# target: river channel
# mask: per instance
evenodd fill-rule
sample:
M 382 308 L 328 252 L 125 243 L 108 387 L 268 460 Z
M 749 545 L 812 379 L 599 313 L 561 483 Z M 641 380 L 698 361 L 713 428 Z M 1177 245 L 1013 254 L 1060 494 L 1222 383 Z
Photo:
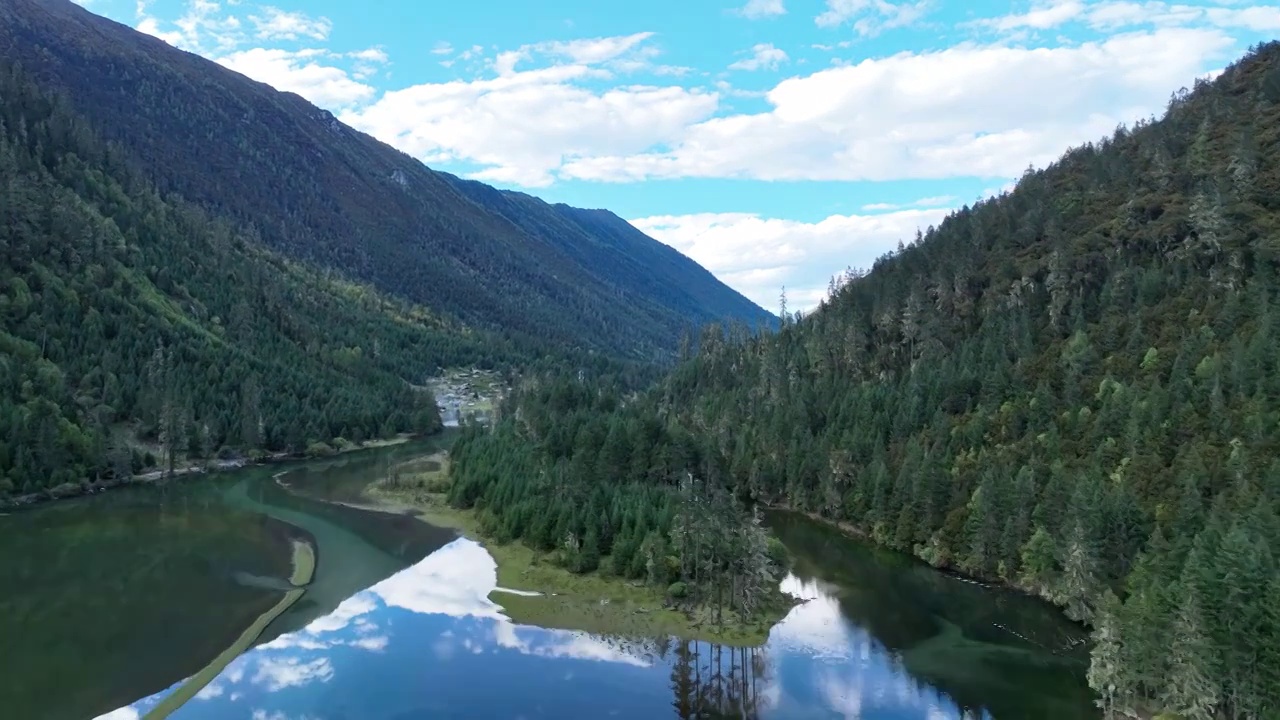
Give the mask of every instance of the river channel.
M 302 596 L 170 718 L 264 720 L 458 718 L 840 718 L 935 720 L 955 718 L 1097 718 L 1083 674 L 1088 663 L 1083 630 L 1040 601 L 937 572 L 911 558 L 875 548 L 795 514 L 771 513 L 767 522 L 797 560 L 781 586 L 802 601 L 774 627 L 763 647 L 739 648 L 673 638 L 612 636 L 515 624 L 504 615 L 493 559 L 481 544 L 408 516 L 363 509 L 361 489 L 399 460 L 437 450 L 441 441 L 427 441 L 313 462 L 254 468 L 55 503 L 0 517 L 0 703 L 8 717 L 57 720 L 142 718 L 220 654 L 289 589 L 292 545 L 301 540 L 315 548 L 315 573 Z

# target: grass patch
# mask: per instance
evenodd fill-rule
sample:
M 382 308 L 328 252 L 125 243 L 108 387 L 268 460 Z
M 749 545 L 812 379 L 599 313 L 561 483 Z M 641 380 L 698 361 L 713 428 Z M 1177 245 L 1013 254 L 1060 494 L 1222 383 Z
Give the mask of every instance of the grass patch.
M 433 454 L 399 463 L 391 468 L 388 475 L 372 483 L 367 490 L 373 494 L 382 491 L 389 494 L 414 496 L 424 493 L 444 493 L 448 488 L 449 459 L 447 451 L 442 450 Z
M 369 489 L 370 496 L 382 503 L 415 510 L 422 520 L 436 526 L 453 528 L 484 545 L 496 561 L 498 588 L 490 596 L 514 622 L 548 628 L 588 631 L 599 634 L 649 637 L 666 635 L 738 646 L 762 646 L 774 624 L 783 617 L 793 604 L 780 597 L 772 606 L 745 620 L 728 611 L 719 625 L 708 608 L 675 608 L 668 602 L 663 590 L 639 582 L 600 573 L 575 574 L 554 563 L 548 555 L 518 542 L 498 544 L 482 535 L 474 512 L 450 507 L 442 493 L 402 484 L 395 486 L 379 482 Z M 525 596 L 502 592 L 501 588 L 542 593 L 538 596 Z
M 284 597 L 246 629 L 235 642 L 201 670 L 191 677 L 144 716 L 146 720 L 162 720 L 191 700 L 212 681 L 237 657 L 250 648 L 269 624 L 301 598 L 305 591 L 301 586 L 285 593 Z M 314 573 L 316 559 L 314 549 L 309 543 L 295 540 L 293 544 L 293 571 L 291 577 L 292 585 L 303 586 L 310 582 Z

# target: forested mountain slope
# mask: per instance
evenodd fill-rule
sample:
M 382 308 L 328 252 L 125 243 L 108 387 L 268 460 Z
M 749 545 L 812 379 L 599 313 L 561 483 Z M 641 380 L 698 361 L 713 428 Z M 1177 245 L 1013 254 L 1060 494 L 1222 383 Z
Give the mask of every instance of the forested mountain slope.
M 703 309 L 691 315 L 686 329 L 696 328 L 707 321 L 734 318 L 759 321 L 768 327 L 776 327 L 776 318 L 744 312 L 743 299 L 735 293 L 725 293 L 721 284 L 711 273 L 672 248 L 649 237 L 610 211 L 581 209 L 561 204 L 551 205 L 524 193 L 498 190 L 479 182 L 462 179 L 446 173 L 440 173 L 464 195 L 485 209 L 510 221 L 536 240 L 563 253 L 578 265 L 594 269 L 609 276 L 618 288 L 641 302 L 654 305 L 659 297 L 679 308 Z
M 511 360 L 514 355 L 500 340 L 466 330 L 416 307 L 308 270 L 260 247 L 252 231 L 171 196 L 161 196 L 59 99 L 48 97 L 15 67 L 0 64 L 0 387 L 0 497 L 91 479 L 125 476 L 140 469 L 139 440 L 183 456 L 206 457 L 225 447 L 241 451 L 300 450 L 312 442 L 341 437 L 357 441 L 404 431 L 425 432 L 440 427 L 434 398 L 411 387 L 440 366 Z
M 822 308 L 762 338 L 738 328 L 704 330 L 697 351 L 656 389 L 624 402 L 605 390 L 572 391 L 555 379 L 526 390 L 494 434 L 467 440 L 454 501 L 479 504 L 510 535 L 550 543 L 537 519 L 556 513 L 487 470 L 522 452 L 527 476 L 564 499 L 571 532 L 647 544 L 621 546 L 642 568 L 655 542 L 629 529 L 661 527 L 670 519 L 584 513 L 573 487 L 594 471 L 620 487 L 724 485 L 743 499 L 796 508 L 854 526 L 884 544 L 975 576 L 1014 584 L 1050 599 L 1096 630 L 1090 681 L 1108 715 L 1164 710 L 1185 718 L 1274 718 L 1280 700 L 1280 42 L 1259 47 L 1216 79 L 1172 98 L 1166 116 L 1069 152 L 1047 170 L 1025 174 L 1013 192 L 961 209 L 909 246 L 845 282 Z
M 239 224 L 254 226 L 265 245 L 289 257 L 340 270 L 347 276 L 472 325 L 502 332 L 518 344 L 592 349 L 621 357 L 651 359 L 668 357 L 684 327 L 726 317 L 768 323 L 772 317 L 684 257 L 635 230 L 617 231 L 618 220 L 583 221 L 587 214 L 452 179 L 346 125 L 295 95 L 276 91 L 204 59 L 90 13 L 66 0 L 10 0 L 0 5 L 0 53 L 22 65 L 42 87 L 65 94 L 81 114 L 162 192 L 174 192 Z

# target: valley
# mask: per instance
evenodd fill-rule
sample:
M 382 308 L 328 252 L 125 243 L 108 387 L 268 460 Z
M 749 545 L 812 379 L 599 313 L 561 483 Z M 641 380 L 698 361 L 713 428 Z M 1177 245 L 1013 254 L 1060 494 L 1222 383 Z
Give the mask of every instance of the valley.
M 854 31 L 855 40 L 753 48 L 718 75 L 655 60 L 688 36 L 651 33 L 511 44 L 498 12 L 481 24 L 493 43 L 413 45 L 426 54 L 394 67 L 382 46 L 320 49 L 347 29 L 294 8 L 182 0 L 188 14 L 162 25 L 150 3 L 5 0 L 0 7 L 0 707 L 17 718 L 64 720 L 490 717 L 1272 720 L 1280 695 L 1280 41 L 1241 43 L 1268 8 L 1183 7 L 1142 31 L 1094 0 L 998 18 L 952 20 L 965 39 L 947 51 L 880 53 L 938 7 L 830 2 L 804 31 Z M 1153 37 L 1172 28 L 1202 53 L 1161 110 L 1069 147 L 1056 141 L 1148 107 L 1142 87 L 1168 69 L 1147 57 L 1104 71 L 1097 59 L 1164 52 Z M 702 22 L 799 28 L 781 2 L 752 2 Z M 977 113 L 955 109 L 965 92 L 934 88 L 938 58 L 956 58 L 955 87 L 1005 80 Z M 401 28 L 377 12 L 422 12 L 392 0 L 366 13 L 391 43 Z M 1082 23 L 1107 41 L 1046 39 L 1054 23 Z M 897 246 L 816 286 L 814 276 L 890 243 Z M 1035 85 L 1059 87 L 1062 103 L 1007 101 Z M 766 90 L 744 90 L 744 73 L 795 73 Z M 626 216 L 568 203 L 620 197 Z M 776 315 L 749 299 L 784 284 Z M 1031 167 L 1014 179 L 993 170 L 1013 154 Z M 554 117 L 538 113 L 539 91 L 559 103 Z M 436 78 L 397 89 L 401 73 Z

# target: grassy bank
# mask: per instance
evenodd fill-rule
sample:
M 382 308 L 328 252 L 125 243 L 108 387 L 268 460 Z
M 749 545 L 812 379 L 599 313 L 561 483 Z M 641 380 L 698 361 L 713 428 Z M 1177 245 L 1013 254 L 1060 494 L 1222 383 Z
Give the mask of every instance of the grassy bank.
M 554 563 L 551 554 L 536 551 L 519 542 L 499 544 L 482 535 L 474 511 L 456 509 L 447 504 L 443 492 L 447 487 L 448 462 L 444 452 L 405 464 L 402 470 L 415 471 L 395 474 L 369 488 L 369 495 L 385 506 L 414 510 L 421 519 L 433 525 L 453 528 L 485 545 L 497 564 L 498 588 L 490 597 L 514 622 L 544 627 L 633 636 L 655 636 L 668 635 L 739 646 L 757 646 L 764 643 L 772 626 L 794 605 L 780 594 L 769 607 L 750 618 L 741 618 L 727 610 L 722 621 L 717 623 L 712 610 L 704 607 L 673 607 L 659 588 L 596 571 L 577 575 Z M 501 588 L 542 593 L 537 597 L 502 592 Z
M 163 720 L 193 698 L 220 674 L 233 660 L 251 647 L 268 625 L 300 599 L 305 592 L 302 587 L 310 582 L 314 573 L 316 560 L 314 549 L 309 543 L 295 540 L 293 544 L 293 570 L 290 580 L 297 588 L 289 591 L 271 608 L 246 629 L 234 643 L 203 668 L 166 697 L 158 705 L 145 715 L 145 720 Z

